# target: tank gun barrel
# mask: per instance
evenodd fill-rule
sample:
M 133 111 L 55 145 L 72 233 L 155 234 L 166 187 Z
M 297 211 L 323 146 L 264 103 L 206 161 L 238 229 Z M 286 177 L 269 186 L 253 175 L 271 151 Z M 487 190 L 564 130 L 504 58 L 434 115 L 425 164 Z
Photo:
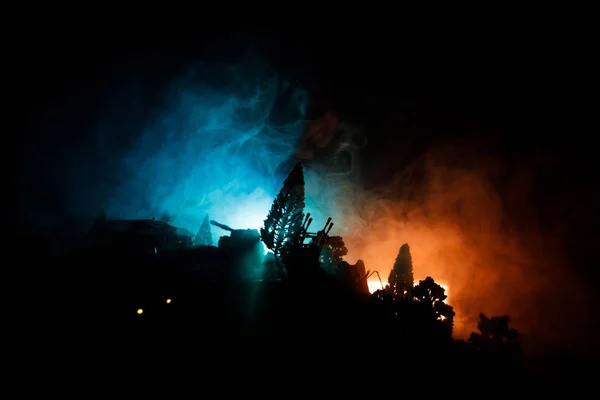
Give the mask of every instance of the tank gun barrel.
M 218 227 L 224 230 L 232 232 L 234 231 L 234 229 L 228 226 L 217 222 L 213 220 L 210 220 L 210 224 Z

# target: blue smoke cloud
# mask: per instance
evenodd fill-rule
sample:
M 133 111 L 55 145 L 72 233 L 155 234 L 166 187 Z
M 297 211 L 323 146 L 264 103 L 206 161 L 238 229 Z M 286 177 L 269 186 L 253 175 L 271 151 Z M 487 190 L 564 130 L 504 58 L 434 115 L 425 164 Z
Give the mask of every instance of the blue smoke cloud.
M 28 173 L 35 178 L 28 183 L 37 191 L 27 201 L 29 219 L 39 226 L 62 225 L 69 217 L 90 222 L 103 211 L 109 219 L 160 218 L 168 212 L 171 224 L 194 236 L 206 216 L 237 229 L 260 228 L 283 181 L 297 159 L 305 160 L 306 210 L 315 218 L 311 230 L 320 230 L 329 216 L 336 223 L 332 234 L 342 235 L 356 225 L 356 208 L 359 195 L 357 154 L 363 144 L 355 140 L 362 137 L 329 114 L 314 120 L 307 120 L 309 93 L 300 84 L 289 81 L 269 64 L 253 57 L 238 63 L 201 62 L 187 68 L 187 73 L 168 79 L 166 83 L 154 83 L 143 77 L 124 79 L 117 88 L 106 88 L 103 97 L 78 109 L 69 108 L 64 114 L 54 113 L 43 122 L 48 133 L 31 153 Z M 213 226 L 213 244 L 224 232 Z M 64 135 L 65 131 L 78 131 L 76 135 Z M 95 110 L 85 115 L 86 108 Z
M 301 87 L 288 84 L 276 71 L 265 65 L 228 65 L 204 63 L 195 66 L 192 72 L 174 81 L 167 90 L 166 107 L 143 130 L 142 134 L 119 163 L 120 183 L 106 200 L 106 212 L 109 218 L 159 218 L 165 211 L 169 214 L 172 224 L 195 234 L 206 213 L 211 218 L 237 229 L 260 228 L 284 177 L 275 173 L 280 165 L 290 158 L 306 126 L 305 113 L 308 95 Z M 213 232 L 215 241 L 223 232 L 215 228 Z

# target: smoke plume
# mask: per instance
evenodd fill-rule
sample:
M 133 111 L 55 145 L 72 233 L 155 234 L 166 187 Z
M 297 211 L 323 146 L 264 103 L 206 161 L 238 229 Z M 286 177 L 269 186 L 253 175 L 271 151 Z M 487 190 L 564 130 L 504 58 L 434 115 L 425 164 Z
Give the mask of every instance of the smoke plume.
M 350 262 L 362 259 L 368 268 L 379 272 L 385 284 L 400 245 L 409 242 L 413 259 L 415 283 L 429 275 L 448 290 L 448 303 L 456 308 L 455 336 L 465 338 L 476 329 L 479 312 L 489 315 L 509 314 L 516 328 L 521 331 L 527 350 L 531 351 L 587 343 L 591 320 L 590 299 L 565 254 L 563 241 L 572 233 L 561 224 L 561 210 L 566 204 L 551 200 L 556 196 L 543 194 L 540 201 L 538 173 L 549 160 L 539 154 L 511 162 L 494 150 L 494 141 L 469 140 L 455 141 L 437 141 L 413 161 L 403 166 L 381 184 L 367 190 L 357 179 L 337 174 L 327 186 L 335 195 L 329 210 L 337 216 L 337 233 L 342 235 L 349 250 L 346 260 Z M 390 143 L 391 149 L 380 151 L 379 160 L 396 156 L 401 150 Z M 379 280 L 373 275 L 372 287 L 379 286 Z

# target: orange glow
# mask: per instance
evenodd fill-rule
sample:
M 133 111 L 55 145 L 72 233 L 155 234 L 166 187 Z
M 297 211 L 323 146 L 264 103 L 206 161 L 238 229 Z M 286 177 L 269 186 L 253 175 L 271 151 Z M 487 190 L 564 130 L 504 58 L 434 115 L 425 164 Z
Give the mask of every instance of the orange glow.
M 169 298 L 170 299 L 166 299 L 166 304 L 170 304 L 172 300 Z
M 455 331 L 457 335 L 467 334 L 476 328 L 476 320 L 480 312 L 495 314 L 510 313 L 514 296 L 521 292 L 524 271 L 534 260 L 521 249 L 518 237 L 503 234 L 501 203 L 496 195 L 476 172 L 435 169 L 429 171 L 431 180 L 423 203 L 415 204 L 401 200 L 396 203 L 388 201 L 363 201 L 365 220 L 353 221 L 362 225 L 348 231 L 363 234 L 343 236 L 349 250 L 347 260 L 352 263 L 361 258 L 368 269 L 378 270 L 383 280 L 387 278 L 402 243 L 409 243 L 412 255 L 415 283 L 427 276 L 431 276 L 438 284 L 442 282 L 445 288 L 452 287 L 452 296 L 445 301 L 454 307 L 456 312 Z M 505 292 L 508 285 L 518 290 L 513 293 Z
M 379 280 L 369 280 L 367 281 L 368 285 L 368 288 L 371 294 L 378 290 L 382 289 L 382 286 Z
M 560 244 L 561 230 L 543 231 L 533 203 L 531 165 L 508 166 L 488 156 L 478 147 L 469 148 L 444 145 L 433 149 L 392 178 L 388 186 L 367 191 L 352 183 L 329 180 L 325 182 L 335 194 L 337 213 L 331 216 L 337 224 L 333 231 L 343 237 L 349 252 L 343 259 L 352 264 L 362 258 L 368 270 L 379 272 L 384 286 L 401 244 L 409 243 L 412 255 L 415 282 L 429 276 L 446 288 L 449 298 L 445 300 L 456 311 L 454 332 L 456 337 L 465 337 L 476 330 L 479 313 L 490 315 L 510 314 L 513 326 L 525 334 L 532 333 L 543 336 L 549 341 L 559 338 L 564 342 L 577 337 L 584 328 L 564 321 L 573 319 L 570 307 L 585 302 L 585 292 L 566 267 Z M 372 276 L 367 283 L 371 292 L 381 288 L 378 276 Z M 500 189 L 491 183 L 494 176 L 502 177 Z M 570 295 L 561 297 L 559 290 Z M 414 176 L 423 177 L 415 183 Z

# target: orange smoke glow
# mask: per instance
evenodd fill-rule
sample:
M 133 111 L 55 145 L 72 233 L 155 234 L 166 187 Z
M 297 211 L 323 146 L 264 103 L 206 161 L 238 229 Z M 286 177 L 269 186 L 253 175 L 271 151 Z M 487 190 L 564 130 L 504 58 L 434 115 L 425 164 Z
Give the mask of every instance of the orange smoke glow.
M 560 194 L 558 189 L 551 195 L 540 196 L 536 188 L 560 169 L 549 155 L 537 150 L 524 156 L 506 157 L 502 151 L 504 139 L 488 137 L 470 142 L 465 139 L 459 144 L 448 142 L 434 144 L 414 162 L 401 165 L 402 146 L 391 143 L 374 156 L 374 162 L 383 164 L 387 158 L 401 160 L 388 166 L 374 168 L 372 174 L 386 174 L 395 169 L 395 176 L 378 176 L 378 187 L 371 183 L 359 156 L 365 143 L 364 136 L 349 123 L 339 122 L 329 114 L 312 124 L 298 151 L 302 159 L 314 158 L 316 150 L 329 145 L 335 127 L 342 134 L 333 142 L 350 161 L 350 166 L 343 172 L 331 172 L 332 167 L 317 160 L 306 176 L 307 198 L 313 199 L 312 210 L 323 208 L 322 218 L 331 217 L 336 224 L 332 233 L 343 237 L 349 253 L 343 259 L 352 264 L 362 258 L 367 270 L 378 272 L 382 282 L 373 274 L 368 281 L 369 290 L 374 291 L 387 284 L 387 278 L 402 244 L 408 243 L 412 254 L 415 282 L 428 276 L 452 291 L 446 302 L 456 311 L 454 335 L 465 338 L 476 329 L 480 313 L 511 316 L 512 326 L 521 332 L 521 336 L 540 346 L 568 346 L 581 342 L 590 325 L 589 295 L 566 259 L 562 244 L 564 239 L 573 235 L 567 223 L 560 222 L 574 193 Z
M 506 215 L 506 208 L 518 209 L 524 215 L 535 215 L 535 208 L 531 204 L 531 178 L 527 166 L 507 168 L 496 162 L 479 158 L 468 167 L 454 161 L 464 159 L 464 150 L 445 146 L 430 152 L 408 167 L 384 191 L 367 193 L 354 187 L 346 191 L 346 203 L 341 205 L 339 217 L 335 221 L 343 220 L 343 227 L 338 227 L 349 251 L 345 259 L 352 264 L 361 258 L 369 270 L 379 272 L 384 286 L 401 245 L 408 242 L 412 253 L 415 282 L 428 276 L 453 291 L 446 302 L 454 307 L 456 313 L 454 333 L 456 337 L 466 337 L 476 329 L 479 313 L 490 315 L 509 314 L 515 328 L 526 334 L 542 335 L 548 340 L 572 338 L 581 327 L 564 323 L 570 312 L 564 302 L 585 303 L 581 288 L 569 273 L 561 258 L 559 237 L 539 229 L 539 221 L 523 219 L 516 225 Z M 491 183 L 494 174 L 506 175 L 502 196 Z M 416 169 L 426 176 L 418 186 L 409 181 Z M 368 283 L 371 291 L 381 288 L 380 280 L 373 274 Z M 566 299 L 558 294 L 564 289 L 575 295 Z
M 383 289 L 382 286 L 378 280 L 376 281 L 372 280 L 368 280 L 368 288 L 370 293 L 373 293 L 378 290 Z

